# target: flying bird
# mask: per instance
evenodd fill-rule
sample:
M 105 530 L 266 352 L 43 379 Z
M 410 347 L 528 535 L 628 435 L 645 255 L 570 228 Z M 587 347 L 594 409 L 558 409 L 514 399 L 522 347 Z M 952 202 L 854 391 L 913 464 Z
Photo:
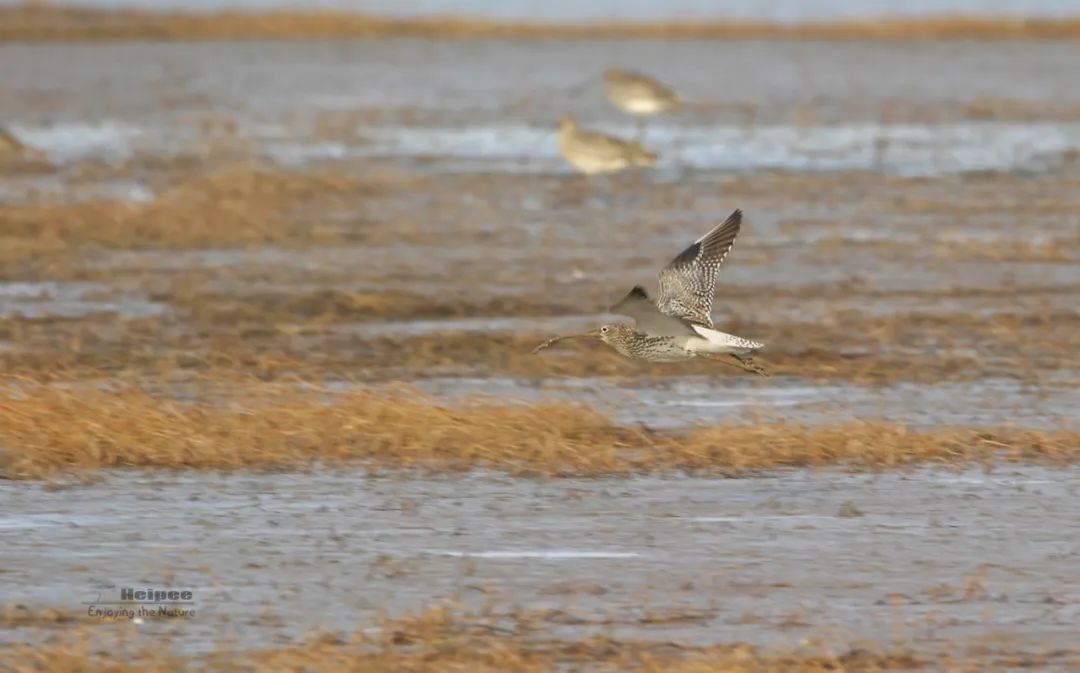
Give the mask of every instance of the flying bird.
M 611 308 L 610 312 L 634 318 L 635 324 L 607 324 L 584 334 L 554 337 L 534 348 L 536 353 L 564 339 L 588 337 L 599 339 L 627 358 L 655 362 L 673 362 L 702 357 L 733 364 L 762 375 L 768 372 L 750 356 L 764 344 L 714 329 L 711 313 L 717 273 L 741 228 L 742 212 L 736 209 L 727 219 L 689 246 L 660 271 L 658 296 L 654 302 L 641 286 L 636 286 L 621 300 Z

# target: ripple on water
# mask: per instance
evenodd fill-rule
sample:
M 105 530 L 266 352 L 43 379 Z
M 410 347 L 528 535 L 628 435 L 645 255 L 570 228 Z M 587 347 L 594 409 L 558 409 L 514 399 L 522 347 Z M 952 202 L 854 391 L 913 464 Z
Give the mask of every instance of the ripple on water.
M 171 311 L 168 305 L 150 300 L 143 297 L 124 294 L 117 295 L 115 289 L 103 284 L 79 282 L 64 283 L 58 282 L 0 282 L 0 318 L 83 317 L 96 314 L 114 314 L 124 319 L 160 316 Z

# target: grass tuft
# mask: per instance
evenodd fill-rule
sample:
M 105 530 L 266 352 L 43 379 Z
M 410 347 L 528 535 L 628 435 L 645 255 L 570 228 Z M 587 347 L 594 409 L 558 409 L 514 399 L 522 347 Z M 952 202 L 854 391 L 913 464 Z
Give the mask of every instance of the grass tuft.
M 863 469 L 883 469 L 923 463 L 958 465 L 995 460 L 1067 463 L 1080 458 L 1080 434 L 1066 431 L 947 429 L 920 431 L 890 423 L 856 422 L 814 427 L 790 423 L 702 428 L 683 433 L 659 433 L 617 425 L 588 407 L 564 403 L 521 405 L 483 401 L 448 407 L 409 390 L 392 393 L 357 391 L 338 394 L 312 389 L 256 388 L 239 396 L 193 403 L 162 399 L 136 388 L 76 390 L 25 383 L 0 403 L 0 469 L 7 478 L 38 478 L 102 468 L 255 469 L 306 469 L 318 464 L 353 464 L 378 469 L 464 470 L 489 467 L 517 474 L 595 476 L 678 471 L 734 475 L 757 469 L 804 466 L 842 465 Z
M 238 671 L 332 673 L 350 672 L 379 673 L 440 673 L 446 671 L 548 673 L 559 671 L 626 671 L 632 673 L 823 673 L 837 671 L 864 673 L 891 671 L 986 670 L 1069 665 L 1076 657 L 1070 648 L 1036 654 L 1011 652 L 1006 646 L 989 645 L 966 652 L 944 653 L 916 652 L 903 648 L 832 646 L 813 641 L 796 648 L 771 651 L 741 643 L 693 645 L 664 638 L 648 640 L 608 635 L 551 636 L 551 629 L 560 613 L 504 611 L 466 612 L 454 606 L 439 606 L 412 616 L 384 621 L 348 636 L 327 632 L 288 646 L 249 653 L 221 649 L 196 658 L 177 654 L 169 635 L 155 635 L 153 647 L 144 647 L 124 629 L 111 634 L 87 628 L 43 645 L 13 645 L 4 653 L 9 669 L 22 672 L 79 673 L 86 671 L 161 673 L 196 670 L 206 673 L 234 673 Z

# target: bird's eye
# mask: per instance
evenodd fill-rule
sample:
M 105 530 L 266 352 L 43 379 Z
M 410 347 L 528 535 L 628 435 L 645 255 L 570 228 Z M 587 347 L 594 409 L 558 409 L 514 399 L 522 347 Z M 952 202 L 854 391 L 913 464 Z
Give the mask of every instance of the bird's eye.
M 606 326 L 602 326 L 601 328 L 601 332 L 604 333 L 608 332 L 609 330 L 610 329 Z

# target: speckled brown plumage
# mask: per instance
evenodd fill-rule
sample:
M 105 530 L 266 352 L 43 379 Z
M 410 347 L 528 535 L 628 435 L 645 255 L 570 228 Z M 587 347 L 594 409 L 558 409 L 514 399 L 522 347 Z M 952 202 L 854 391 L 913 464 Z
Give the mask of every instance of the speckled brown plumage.
M 737 209 L 723 222 L 689 246 L 659 272 L 659 293 L 657 301 L 653 302 L 641 286 L 636 286 L 610 310 L 634 318 L 636 325 L 608 324 L 581 336 L 598 338 L 627 358 L 656 362 L 668 362 L 703 357 L 711 359 L 731 358 L 744 368 L 759 374 L 765 374 L 764 369 L 752 361 L 749 354 L 763 347 L 760 343 L 713 329 L 711 312 L 717 272 L 731 249 L 741 226 L 742 213 Z M 557 337 L 541 344 L 533 352 L 539 351 L 566 337 Z

